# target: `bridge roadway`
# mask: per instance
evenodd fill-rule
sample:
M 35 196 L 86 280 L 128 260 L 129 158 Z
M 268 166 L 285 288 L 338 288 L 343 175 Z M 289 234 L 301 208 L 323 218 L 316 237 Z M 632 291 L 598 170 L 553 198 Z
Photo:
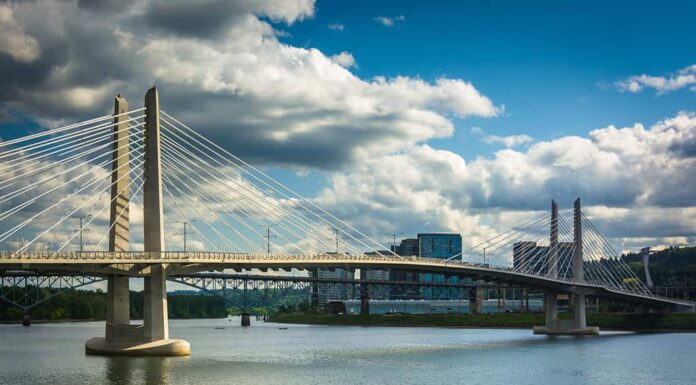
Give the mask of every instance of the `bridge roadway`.
M 582 294 L 601 297 L 658 308 L 673 307 L 685 307 L 696 310 L 696 303 L 640 293 L 584 282 L 553 278 L 514 271 L 510 268 L 456 261 L 411 257 L 334 254 L 259 254 L 212 252 L 160 252 L 156 253 L 136 252 L 35 252 L 21 253 L 1 252 L 0 257 L 0 271 L 17 270 L 44 272 L 66 272 L 101 275 L 106 274 L 118 274 L 138 277 L 148 275 L 150 265 L 165 265 L 166 275 L 172 276 L 207 271 L 258 269 L 262 271 L 321 268 L 393 270 L 467 277 L 500 283 L 571 294 Z

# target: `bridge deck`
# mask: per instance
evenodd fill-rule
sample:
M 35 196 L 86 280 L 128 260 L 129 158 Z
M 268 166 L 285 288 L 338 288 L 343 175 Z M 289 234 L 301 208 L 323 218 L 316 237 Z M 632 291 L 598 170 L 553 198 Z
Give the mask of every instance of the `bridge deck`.
M 61 270 L 100 273 L 103 266 L 116 265 L 140 265 L 165 264 L 173 266 L 185 266 L 189 272 L 230 269 L 264 269 L 279 270 L 319 268 L 339 268 L 352 269 L 361 268 L 402 270 L 427 273 L 466 276 L 522 285 L 540 289 L 548 289 L 571 293 L 581 292 L 590 295 L 599 295 L 656 305 L 674 305 L 695 307 L 696 303 L 662 297 L 584 282 L 574 282 L 568 279 L 554 278 L 514 271 L 510 268 L 457 261 L 412 257 L 335 254 L 258 254 L 211 252 L 166 252 L 156 253 L 134 252 L 60 252 L 15 253 L 1 252 L 0 257 L 0 270 L 11 270 L 18 269 L 40 271 Z

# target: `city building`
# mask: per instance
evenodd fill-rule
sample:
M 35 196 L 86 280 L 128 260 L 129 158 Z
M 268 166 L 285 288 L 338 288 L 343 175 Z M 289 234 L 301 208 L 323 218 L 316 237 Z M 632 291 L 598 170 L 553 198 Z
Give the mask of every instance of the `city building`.
M 419 251 L 418 255 L 423 258 L 447 259 L 462 253 L 462 238 L 460 234 L 454 233 L 419 233 L 417 236 L 419 247 Z M 420 290 L 422 298 L 427 300 L 444 299 L 448 299 L 454 294 L 446 290 L 433 290 L 432 288 L 424 287 Z M 431 282 L 442 283 L 446 281 L 445 275 L 433 274 L 419 274 L 419 281 L 424 282 Z M 457 277 L 449 277 L 449 283 L 455 283 L 459 282 Z
M 513 244 L 513 269 L 525 272 L 539 272 L 545 274 L 549 271 L 548 261 L 549 253 L 549 246 L 542 246 L 534 242 L 522 241 L 524 242 L 517 242 Z M 559 242 L 557 254 L 557 276 L 560 278 L 567 278 L 572 276 L 572 264 L 573 242 Z
M 319 304 L 325 304 L 330 301 L 335 300 L 347 300 L 351 294 L 347 285 L 340 285 L 328 284 L 318 283 L 319 300 Z M 344 280 L 353 279 L 353 274 L 349 270 L 341 269 L 329 270 L 331 269 L 317 269 L 318 275 L 319 278 L 334 279 L 339 279 Z M 310 276 L 312 275 L 310 271 Z
M 391 248 L 392 251 L 402 256 L 419 256 L 419 239 L 415 238 L 402 239 L 399 245 L 392 245 Z
M 452 233 L 420 233 L 416 236 L 418 237 L 419 251 L 418 256 L 425 258 L 447 259 L 462 252 L 462 238 L 460 234 Z

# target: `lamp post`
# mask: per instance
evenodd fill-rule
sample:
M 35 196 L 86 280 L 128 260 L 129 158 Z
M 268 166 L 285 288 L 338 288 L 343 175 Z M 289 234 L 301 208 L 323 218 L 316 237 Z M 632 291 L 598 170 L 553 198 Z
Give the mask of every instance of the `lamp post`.
M 188 232 L 187 229 L 188 224 L 191 224 L 196 221 L 195 219 L 191 219 L 186 221 L 181 222 L 179 222 L 183 224 L 183 232 L 174 234 L 175 235 L 182 235 L 183 237 L 183 252 L 185 253 L 187 250 L 187 235 L 189 234 L 193 234 L 193 232 Z
M 392 245 L 392 251 L 395 251 L 396 245 L 396 236 L 405 234 L 402 231 L 401 233 L 397 233 L 385 234 L 388 236 L 392 236 L 393 240 Z
M 91 214 L 86 216 L 74 216 L 70 218 L 74 219 L 78 219 L 79 221 L 79 228 L 74 231 L 80 232 L 79 233 L 79 243 L 80 247 L 79 250 L 80 252 L 84 251 L 84 241 L 83 234 L 85 230 L 83 224 L 85 219 L 91 218 Z
M 267 254 L 270 255 L 270 239 L 276 236 L 273 236 L 270 234 L 271 230 L 272 227 L 280 225 L 276 223 L 272 224 L 264 225 L 258 225 L 267 229 L 267 234 L 265 238 L 267 238 Z

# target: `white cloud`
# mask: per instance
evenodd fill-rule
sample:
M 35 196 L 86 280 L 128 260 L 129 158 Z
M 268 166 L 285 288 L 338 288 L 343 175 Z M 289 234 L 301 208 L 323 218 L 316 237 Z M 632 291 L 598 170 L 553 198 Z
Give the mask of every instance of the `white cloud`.
M 71 119 L 77 120 L 109 111 L 111 95 L 122 93 L 134 103 L 142 98 L 143 91 L 154 83 L 160 88 L 164 107 L 239 155 L 255 162 L 332 169 L 344 167 L 371 153 L 390 151 L 434 138 L 445 137 L 453 133 L 453 117 L 495 116 L 502 110 L 466 80 L 442 78 L 431 81 L 410 77 L 361 79 L 345 68 L 355 68 L 354 58 L 347 52 L 331 57 L 316 49 L 296 47 L 282 42 L 276 29 L 260 16 L 292 24 L 314 14 L 312 1 L 279 1 L 283 7 L 252 0 L 233 2 L 211 0 L 210 6 L 202 7 L 195 2 L 178 0 L 173 2 L 147 1 L 108 8 L 106 13 L 98 9 L 82 10 L 76 2 L 43 2 L 39 13 L 37 2 L 18 3 L 14 15 L 42 46 L 50 47 L 46 62 L 28 72 L 21 66 L 15 66 L 16 78 L 3 95 L 2 103 L 33 114 L 42 122 L 61 122 Z M 38 16 L 41 12 L 51 15 L 51 24 Z
M 357 67 L 356 62 L 352 54 L 346 51 L 344 51 L 338 54 L 334 55 L 333 54 L 330 58 L 333 62 L 345 68 Z
M 39 56 L 41 52 L 37 40 L 26 33 L 24 27 L 14 18 L 12 6 L 8 5 L 0 5 L 0 53 L 5 53 L 9 55 L 15 60 L 19 62 L 28 63 L 35 61 Z
M 330 30 L 339 31 L 344 31 L 345 27 L 343 24 L 339 23 L 331 23 L 333 24 L 328 24 L 328 26 L 327 26 Z
M 693 219 L 696 206 L 693 197 L 696 186 L 696 153 L 685 153 L 675 146 L 691 141 L 696 136 L 696 114 L 682 112 L 647 129 L 639 124 L 621 129 L 611 126 L 591 131 L 588 137 L 566 137 L 534 143 L 523 152 L 505 148 L 490 158 L 480 157 L 468 162 L 453 152 L 435 149 L 427 145 L 417 145 L 400 152 L 371 158 L 349 172 L 334 174 L 330 185 L 316 199 L 358 226 L 367 226 L 373 235 L 398 231 L 415 232 L 432 230 L 461 232 L 467 244 L 472 245 L 508 228 L 531 213 L 546 210 L 551 199 L 557 199 L 562 206 L 569 207 L 576 196 L 582 197 L 588 215 L 608 237 L 612 237 L 619 250 L 626 245 L 637 246 L 622 239 L 641 237 L 660 243 L 667 239 L 696 239 L 696 223 Z
M 481 135 L 481 140 L 485 143 L 490 144 L 497 143 L 505 145 L 505 147 L 510 148 L 518 146 L 524 144 L 532 142 L 532 137 L 528 135 L 524 134 L 505 136 L 491 135 L 487 135 L 482 128 L 478 127 L 472 127 L 469 131 L 473 134 Z
M 519 145 L 531 142 L 533 140 L 530 136 L 525 134 L 519 135 L 501 136 L 493 135 L 489 135 L 485 136 L 482 140 L 486 143 L 499 143 L 503 144 L 508 148 L 519 146 Z
M 665 76 L 656 76 L 644 74 L 639 75 L 635 75 L 623 80 L 615 82 L 616 87 L 621 91 L 635 93 L 641 92 L 645 88 L 651 88 L 657 91 L 658 95 L 688 87 L 693 91 L 696 91 L 696 64 L 684 68 L 675 73 Z
M 374 18 L 375 21 L 387 27 L 392 27 L 398 22 L 406 21 L 405 20 L 405 16 L 401 15 L 393 17 L 382 16 L 378 16 Z

